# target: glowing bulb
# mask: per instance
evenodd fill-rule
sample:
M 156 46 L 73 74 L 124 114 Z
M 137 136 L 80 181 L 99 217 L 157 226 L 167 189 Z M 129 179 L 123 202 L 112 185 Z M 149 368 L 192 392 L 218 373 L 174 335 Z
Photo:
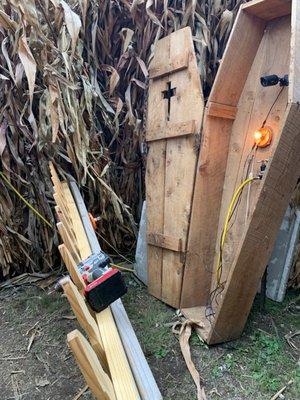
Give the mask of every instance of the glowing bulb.
M 256 131 L 255 131 L 254 135 L 255 141 L 256 143 L 260 141 L 262 137 L 262 133 L 258 130 Z
M 263 127 L 254 132 L 254 137 L 255 143 L 258 147 L 262 148 L 266 147 L 271 144 L 272 138 L 272 132 L 271 128 L 267 127 Z

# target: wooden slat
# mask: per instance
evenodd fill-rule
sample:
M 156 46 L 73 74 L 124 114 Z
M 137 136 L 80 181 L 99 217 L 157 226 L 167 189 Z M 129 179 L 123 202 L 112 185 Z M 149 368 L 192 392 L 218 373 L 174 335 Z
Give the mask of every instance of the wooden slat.
M 82 259 L 83 260 L 87 258 L 91 255 L 91 250 L 89 244 L 77 207 L 69 187 L 67 182 L 62 182 L 62 190 L 64 198 L 68 206 L 70 219 L 71 219 L 74 233 L 75 233 L 77 246 Z
M 146 137 L 147 142 L 165 139 L 175 138 L 183 136 L 191 135 L 196 133 L 196 127 L 195 120 L 190 120 L 192 121 L 183 122 L 175 124 L 176 123 L 167 123 L 166 126 L 161 127 L 153 128 L 147 132 L 147 139 Z
M 77 265 L 68 249 L 67 248 L 65 244 L 62 244 L 58 246 L 58 247 L 60 254 L 64 262 L 73 282 L 74 282 L 80 292 L 84 292 L 83 291 L 85 287 L 85 284 L 80 273 L 77 267 Z
M 185 49 L 184 54 L 183 54 L 178 58 L 173 60 L 169 63 L 165 62 L 159 65 L 160 64 L 150 67 L 149 72 L 149 77 L 152 79 L 156 79 L 164 77 L 172 73 L 178 72 L 182 70 L 187 69 L 189 64 L 189 58 L 188 49 Z
M 153 233 L 149 233 L 147 236 L 147 240 L 148 244 L 162 248 L 163 248 L 177 252 L 183 251 L 185 247 L 182 239 L 164 235 L 163 234 Z
M 87 334 L 90 342 L 93 348 L 101 363 L 102 368 L 109 374 L 109 370 L 105 353 L 103 347 L 102 339 L 101 339 L 98 327 L 94 319 L 91 315 L 89 310 L 82 296 L 79 292 L 77 288 L 68 277 L 61 279 L 60 283 L 75 315 L 79 323 L 84 330 Z
M 259 45 L 263 35 L 266 22 L 258 17 L 251 15 L 240 9 L 233 28 L 216 77 L 209 99 L 212 102 L 236 106 L 238 102 L 249 72 L 256 54 Z
M 189 235 L 187 247 L 187 251 L 181 298 L 181 307 L 192 307 L 207 304 L 208 297 L 210 290 L 213 269 L 213 265 L 220 207 L 226 166 L 226 155 L 228 151 L 230 132 L 232 125 L 232 120 L 228 119 L 218 119 L 206 116 L 204 120 L 204 128 L 201 149 L 198 162 L 195 184 Z
M 291 14 L 291 0 L 255 0 L 248 3 L 249 4 L 242 5 L 243 9 L 252 14 L 258 17 L 268 21 L 277 18 Z M 299 0 L 295 0 L 296 3 Z
M 96 319 L 105 350 L 106 355 L 117 400 L 139 400 L 140 398 L 137 387 L 130 369 L 129 364 L 112 315 L 109 307 L 100 313 L 96 313 Z
M 237 111 L 237 107 L 230 106 L 209 101 L 207 106 L 207 110 L 206 114 L 209 116 L 215 117 L 229 119 L 233 119 L 234 121 Z
M 260 280 L 263 274 L 274 244 L 279 227 L 298 178 L 300 169 L 300 113 L 298 105 L 289 105 L 283 123 L 284 127 L 261 187 L 259 197 L 249 223 L 249 226 L 243 237 L 230 271 L 227 282 L 208 341 L 212 343 L 234 339 L 240 335 L 248 315 Z M 251 266 L 255 266 L 255 271 Z
M 79 253 L 75 246 L 73 241 L 70 237 L 68 232 L 65 228 L 63 223 L 61 222 L 60 222 L 56 224 L 58 231 L 61 237 L 64 244 L 67 248 L 75 262 L 76 263 L 78 264 L 80 262 L 80 258 Z
M 84 337 L 78 330 L 74 330 L 67 335 L 67 340 L 70 347 L 85 379 L 94 396 L 99 400 L 116 400 L 113 386 L 111 381 L 108 376 L 104 371 L 95 353 L 88 342 Z

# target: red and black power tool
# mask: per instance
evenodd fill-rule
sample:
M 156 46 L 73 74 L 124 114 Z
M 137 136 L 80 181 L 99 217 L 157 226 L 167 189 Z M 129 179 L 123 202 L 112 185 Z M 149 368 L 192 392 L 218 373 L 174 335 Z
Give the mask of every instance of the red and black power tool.
M 85 293 L 84 293 L 88 303 L 94 311 L 99 312 L 103 310 L 127 292 L 127 288 L 123 277 L 120 271 L 110 267 L 110 260 L 107 254 L 101 251 L 99 253 L 93 254 L 83 261 L 78 264 L 78 268 L 86 284 Z

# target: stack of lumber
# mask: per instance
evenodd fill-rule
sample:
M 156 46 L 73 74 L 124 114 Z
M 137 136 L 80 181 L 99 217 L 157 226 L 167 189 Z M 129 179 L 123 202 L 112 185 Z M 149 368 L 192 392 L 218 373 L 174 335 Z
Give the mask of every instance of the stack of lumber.
M 161 395 L 143 353 L 120 299 L 100 313 L 94 313 L 86 303 L 83 294 L 85 284 L 77 268 L 78 262 L 85 259 L 100 248 L 88 217 L 87 211 L 75 182 L 67 183 L 60 180 L 54 167 L 50 163 L 50 168 L 54 191 L 54 197 L 57 205 L 56 212 L 59 220 L 57 226 L 63 242 L 58 248 L 71 277 L 64 278 L 61 283 L 65 294 L 81 327 L 87 336 L 88 341 L 78 329 L 68 333 L 67 341 L 90 389 L 97 399 L 106 400 L 158 400 L 162 399 Z

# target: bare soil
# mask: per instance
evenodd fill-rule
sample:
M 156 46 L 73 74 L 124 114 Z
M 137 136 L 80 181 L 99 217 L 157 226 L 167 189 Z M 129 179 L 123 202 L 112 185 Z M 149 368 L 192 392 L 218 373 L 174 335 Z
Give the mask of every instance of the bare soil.
M 68 332 L 79 327 L 65 298 L 59 293 L 51 295 L 35 286 L 2 290 L 0 294 L 0 399 L 37 400 L 72 400 L 86 384 L 66 344 L 66 336 Z M 194 334 L 191 339 L 192 354 L 196 365 L 203 379 L 208 399 L 239 400 L 259 400 L 268 399 L 290 380 L 294 381 L 284 393 L 284 399 L 296 400 L 300 391 L 299 354 L 300 341 L 297 335 L 292 340 L 295 347 L 291 347 L 285 338 L 286 334 L 300 330 L 299 316 L 295 302 L 296 295 L 292 293 L 282 305 L 267 301 L 266 311 L 260 312 L 257 300 L 248 322 L 245 332 L 240 340 L 222 345 L 209 348 Z M 128 278 L 129 292 L 123 300 L 129 316 L 163 395 L 165 400 L 196 400 L 195 387 L 183 361 L 177 337 L 172 334 L 171 325 L 177 318 L 175 311 L 148 295 L 144 287 L 133 280 Z M 94 399 L 88 389 L 82 394 L 81 399 Z

